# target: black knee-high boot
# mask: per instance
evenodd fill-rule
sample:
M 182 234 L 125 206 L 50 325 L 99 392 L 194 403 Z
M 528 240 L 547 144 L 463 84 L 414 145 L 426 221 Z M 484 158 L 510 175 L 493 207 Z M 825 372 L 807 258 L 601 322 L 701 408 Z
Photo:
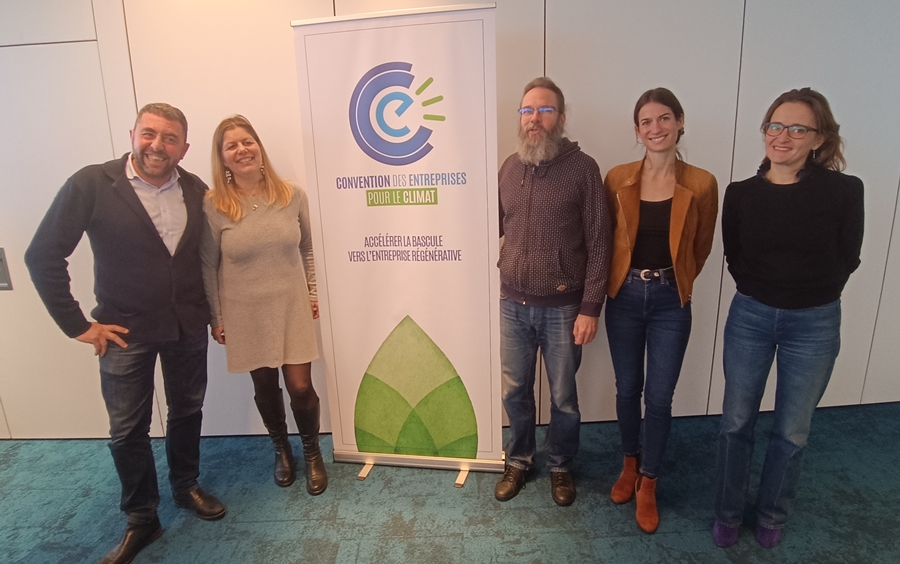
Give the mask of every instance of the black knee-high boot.
M 292 450 L 288 436 L 284 405 L 281 388 L 276 396 L 269 398 L 254 397 L 257 407 L 274 445 L 275 455 L 274 480 L 277 485 L 283 487 L 288 487 L 295 481 L 296 473 Z
M 319 495 L 326 489 L 328 481 L 324 463 L 319 446 L 319 439 L 320 408 L 318 398 L 316 398 L 314 407 L 303 409 L 292 408 L 302 441 L 306 468 L 306 489 L 312 495 Z

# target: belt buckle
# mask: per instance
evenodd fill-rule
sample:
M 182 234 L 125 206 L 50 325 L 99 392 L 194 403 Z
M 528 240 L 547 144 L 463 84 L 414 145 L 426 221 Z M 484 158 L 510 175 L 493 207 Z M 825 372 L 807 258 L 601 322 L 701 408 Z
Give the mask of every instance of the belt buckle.
M 644 281 L 650 281 L 652 280 L 654 271 L 650 269 L 644 269 L 642 270 L 641 270 L 639 275 L 641 280 Z M 645 275 L 647 276 L 649 277 L 645 277 Z

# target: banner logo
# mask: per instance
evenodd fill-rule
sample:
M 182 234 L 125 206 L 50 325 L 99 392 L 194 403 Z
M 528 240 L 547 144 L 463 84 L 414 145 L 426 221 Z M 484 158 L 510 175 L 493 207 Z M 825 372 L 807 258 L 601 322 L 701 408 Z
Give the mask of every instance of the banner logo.
M 409 92 L 415 76 L 409 72 L 413 64 L 402 62 L 390 62 L 376 66 L 363 75 L 356 86 L 351 97 L 349 111 L 350 127 L 355 140 L 361 150 L 374 160 L 387 165 L 400 166 L 413 163 L 421 159 L 433 149 L 429 141 L 432 130 L 420 124 L 415 133 L 411 135 L 411 129 L 405 125 L 398 127 L 391 126 L 385 116 L 391 112 L 398 118 L 403 116 L 415 101 Z M 413 93 L 419 97 L 434 81 L 429 77 Z M 445 121 L 445 116 L 425 113 L 420 119 L 434 121 Z M 423 100 L 420 105 L 427 107 L 443 100 L 443 95 Z

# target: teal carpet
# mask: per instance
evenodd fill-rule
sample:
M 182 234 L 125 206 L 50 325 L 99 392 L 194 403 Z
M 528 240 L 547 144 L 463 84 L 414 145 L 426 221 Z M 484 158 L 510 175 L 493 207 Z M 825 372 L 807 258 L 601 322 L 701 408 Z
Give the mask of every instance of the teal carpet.
M 611 503 L 607 494 L 619 471 L 618 434 L 615 422 L 582 425 L 582 446 L 574 470 L 579 495 L 574 505 L 564 509 L 551 502 L 548 472 L 542 468 L 515 499 L 501 504 L 492 497 L 497 474 L 472 473 L 462 489 L 454 488 L 455 472 L 377 466 L 366 481 L 357 481 L 358 465 L 328 463 L 330 485 L 319 497 L 307 496 L 302 479 L 286 490 L 275 486 L 271 477 L 272 450 L 266 437 L 204 438 L 201 484 L 227 504 L 229 513 L 219 522 L 206 522 L 173 507 L 167 485 L 163 442 L 153 441 L 163 491 L 159 514 L 166 533 L 137 557 L 134 563 L 292 563 L 296 562 L 457 563 L 705 562 L 898 563 L 900 554 L 900 403 L 823 409 L 816 413 L 795 511 L 779 547 L 767 551 L 756 544 L 750 510 L 737 546 L 717 549 L 711 539 L 714 457 L 719 417 L 678 418 L 674 421 L 664 472 L 657 491 L 662 525 L 654 536 L 641 533 L 633 520 L 634 502 L 619 507 Z M 0 441 L 0 563 L 95 563 L 120 536 L 125 523 L 118 509 L 118 484 L 105 441 L 95 440 Z M 758 442 L 751 490 L 755 489 L 763 451 Z M 772 417 L 764 413 L 758 426 L 758 441 L 762 441 Z M 322 437 L 326 460 L 331 460 L 331 437 Z

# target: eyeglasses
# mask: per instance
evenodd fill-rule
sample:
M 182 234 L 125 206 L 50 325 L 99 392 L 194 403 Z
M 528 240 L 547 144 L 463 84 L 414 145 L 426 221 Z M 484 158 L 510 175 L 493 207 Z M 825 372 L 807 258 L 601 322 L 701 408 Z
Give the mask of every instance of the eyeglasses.
M 550 115 L 557 111 L 557 108 L 550 106 L 542 106 L 537 108 L 529 107 L 522 107 L 517 110 L 520 115 L 525 116 L 531 116 L 537 111 L 541 115 Z
M 811 131 L 818 133 L 818 129 L 798 124 L 788 125 L 776 122 L 771 122 L 763 124 L 762 131 L 766 134 L 775 137 L 781 134 L 782 131 L 786 129 L 790 138 L 797 139 L 802 139 Z

